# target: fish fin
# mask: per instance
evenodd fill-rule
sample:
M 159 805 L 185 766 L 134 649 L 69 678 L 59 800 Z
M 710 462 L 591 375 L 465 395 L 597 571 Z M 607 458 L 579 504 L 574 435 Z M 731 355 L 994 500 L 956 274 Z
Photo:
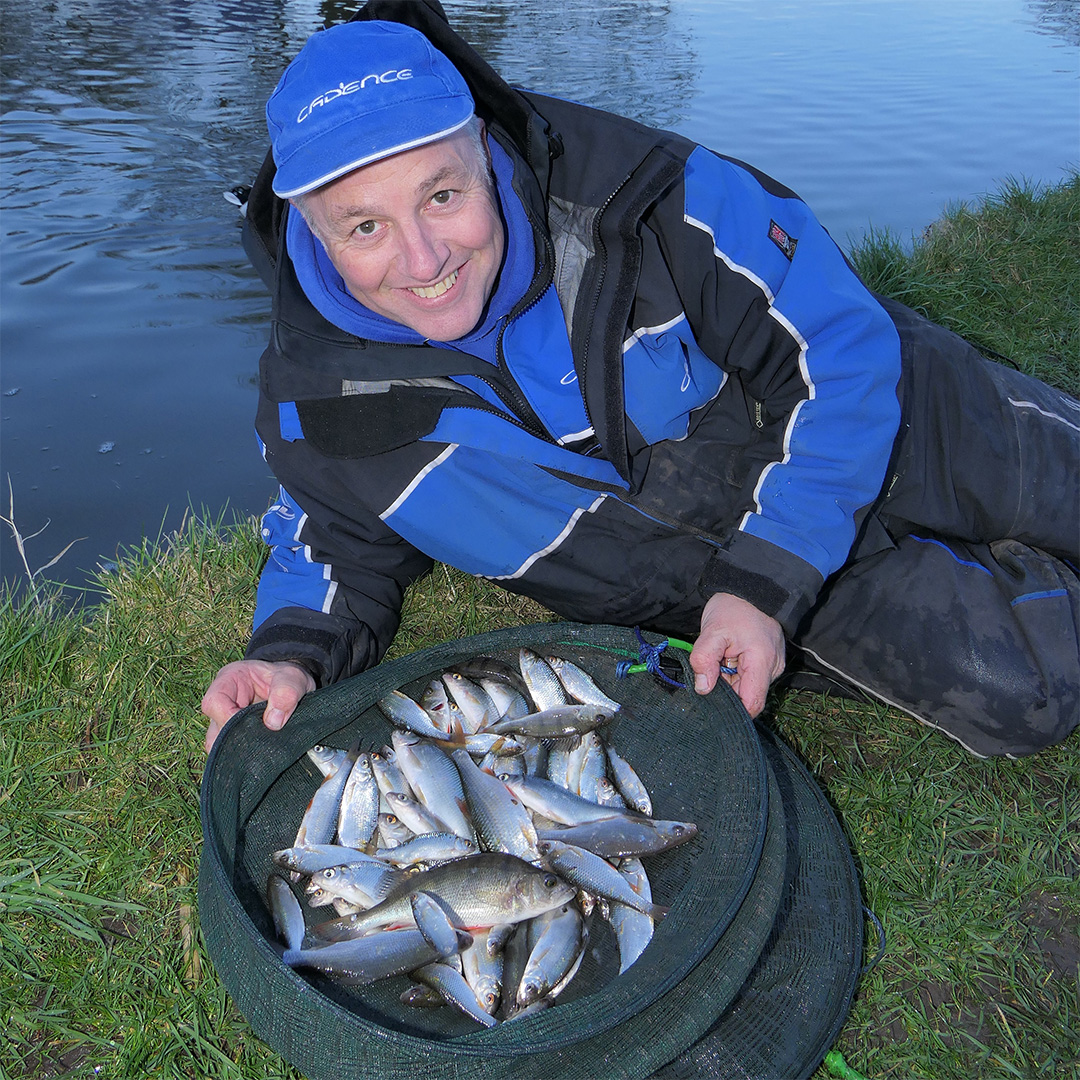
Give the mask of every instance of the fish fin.
M 450 752 L 455 749 L 466 749 L 466 734 L 459 718 L 455 717 L 448 733 L 449 738 L 445 739 L 433 739 L 428 740 L 439 746 L 446 751 Z

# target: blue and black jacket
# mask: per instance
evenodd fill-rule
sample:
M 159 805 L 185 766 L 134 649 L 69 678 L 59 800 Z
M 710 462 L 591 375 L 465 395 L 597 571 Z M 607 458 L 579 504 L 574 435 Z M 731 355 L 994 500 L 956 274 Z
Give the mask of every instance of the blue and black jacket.
M 573 103 L 511 89 L 426 5 L 376 1 L 360 14 L 417 24 L 466 76 L 490 134 L 513 160 L 513 186 L 532 228 L 536 267 L 526 293 L 500 323 L 495 363 L 435 344 L 403 345 L 356 338 L 326 321 L 306 298 L 284 247 L 286 207 L 270 192 L 270 156 L 251 193 L 244 244 L 273 293 L 272 333 L 261 364 L 257 430 L 282 492 L 262 521 L 270 556 L 262 575 L 249 657 L 299 660 L 324 684 L 377 663 L 396 632 L 404 589 L 437 559 L 529 595 L 566 618 L 693 632 L 705 599 L 720 590 L 740 595 L 793 631 L 828 576 L 844 563 L 882 486 L 899 424 L 900 343 L 896 327 L 801 200 L 769 177 L 680 137 Z

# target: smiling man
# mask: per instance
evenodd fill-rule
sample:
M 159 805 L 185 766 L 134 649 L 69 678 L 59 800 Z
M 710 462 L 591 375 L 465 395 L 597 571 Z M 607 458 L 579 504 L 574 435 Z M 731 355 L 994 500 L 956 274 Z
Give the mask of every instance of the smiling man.
M 493 291 L 504 251 L 503 233 L 481 121 L 471 117 L 465 127 L 434 141 L 351 171 L 308 194 L 298 192 L 293 199 L 351 296 L 368 310 L 414 330 L 425 338 L 443 342 L 461 338 L 476 326 Z
M 265 699 L 264 723 L 279 729 L 305 692 L 377 664 L 396 632 L 404 590 L 437 559 L 531 596 L 565 617 L 697 636 L 691 662 L 700 694 L 726 679 L 756 716 L 793 645 L 803 668 L 901 707 L 981 754 L 1026 754 L 1065 737 L 1078 723 L 1078 403 L 977 353 L 966 343 L 900 305 L 871 295 L 803 202 L 775 180 L 680 137 L 563 100 L 511 88 L 450 28 L 438 3 L 372 0 L 353 21 L 315 34 L 287 69 L 266 107 L 272 150 L 252 190 L 244 246 L 275 297 L 271 340 L 261 365 L 257 431 L 281 491 L 262 521 L 268 553 L 246 658 L 219 671 L 204 699 L 209 745 L 235 710 Z

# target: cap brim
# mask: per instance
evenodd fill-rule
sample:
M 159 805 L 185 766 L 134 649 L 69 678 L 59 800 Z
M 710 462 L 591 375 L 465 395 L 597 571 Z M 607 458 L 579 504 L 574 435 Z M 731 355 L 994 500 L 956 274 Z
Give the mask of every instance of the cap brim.
M 272 183 L 274 194 L 283 199 L 290 199 L 317 189 L 356 169 L 402 152 L 446 138 L 465 127 L 473 116 L 473 108 L 470 100 L 462 117 L 462 108 L 439 107 L 439 103 L 424 103 L 425 134 L 402 138 L 398 141 L 372 138 L 370 116 L 364 116 L 320 135 L 292 154 L 288 161 L 279 164 Z M 396 134 L 403 136 L 414 126 L 405 121 L 396 125 Z M 356 147 L 360 152 L 355 156 L 349 155 L 342 160 L 343 143 L 347 148 Z M 430 131 L 432 121 L 438 122 L 441 113 L 445 125 Z M 356 139 L 349 140 L 349 127 L 357 128 Z

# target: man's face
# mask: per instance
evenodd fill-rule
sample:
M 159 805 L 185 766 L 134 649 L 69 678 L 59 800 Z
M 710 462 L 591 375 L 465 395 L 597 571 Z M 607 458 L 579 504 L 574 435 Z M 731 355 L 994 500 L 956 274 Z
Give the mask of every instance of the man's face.
M 504 249 L 503 227 L 485 160 L 478 154 L 468 131 L 462 130 L 446 138 L 361 167 L 306 196 L 306 209 L 314 228 L 349 292 L 369 309 L 436 341 L 453 341 L 474 329 L 494 288 Z

